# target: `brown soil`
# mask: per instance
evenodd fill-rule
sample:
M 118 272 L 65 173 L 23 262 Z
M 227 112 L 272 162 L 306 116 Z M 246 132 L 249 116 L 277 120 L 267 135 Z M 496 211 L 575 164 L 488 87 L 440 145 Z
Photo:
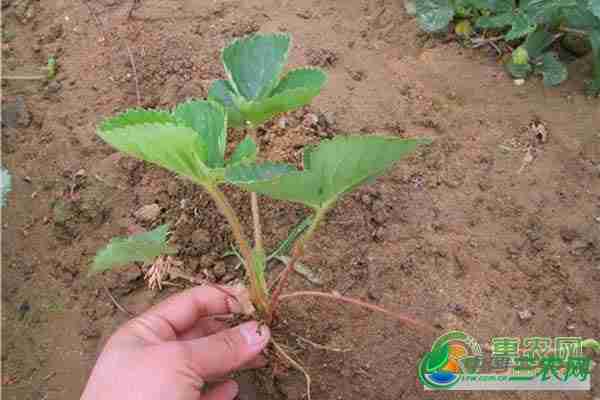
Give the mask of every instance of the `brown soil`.
M 295 1 L 273 0 L 141 0 L 130 21 L 126 18 L 132 2 L 116 0 L 80 1 L 3 0 L 3 75 L 37 74 L 49 55 L 56 55 L 60 68 L 55 82 L 3 80 L 2 162 L 14 176 L 14 188 L 2 218 L 2 393 L 5 399 L 77 399 L 103 340 L 127 317 L 110 302 L 104 286 L 126 307 L 136 313 L 180 288 L 170 287 L 157 294 L 147 290 L 137 267 L 90 279 L 85 276 L 93 254 L 113 236 L 168 222 L 174 227 L 174 237 L 188 273 L 205 273 L 221 283 L 241 279 L 232 259 L 219 264 L 231 238 L 228 229 L 205 193 L 168 173 L 115 153 L 95 136 L 95 126 L 102 118 L 137 104 L 136 86 L 127 45 L 135 62 L 142 106 L 169 107 L 188 97 L 204 97 L 210 80 L 223 76 L 219 50 L 234 37 L 257 31 L 288 31 L 294 35 L 291 65 L 320 64 L 330 75 L 328 86 L 309 108 L 289 115 L 258 133 L 269 158 L 297 161 L 303 145 L 343 132 L 386 132 L 400 136 L 431 136 L 436 142 L 374 183 L 344 198 L 329 215 L 303 262 L 316 270 L 325 284 L 321 287 L 412 314 L 445 330 L 456 328 L 469 332 L 482 343 L 494 336 L 600 336 L 600 105 L 581 94 L 588 69 L 577 63 L 571 66 L 571 80 L 556 89 L 546 89 L 535 79 L 516 87 L 493 56 L 422 35 L 398 0 Z M 432 342 L 432 337 L 378 315 L 319 299 L 289 302 L 285 308 L 286 342 L 311 374 L 314 382 L 313 399 L 591 399 L 600 396 L 600 373 L 595 370 L 592 393 L 425 393 L 416 380 L 416 363 Z M 305 391 L 301 374 L 291 371 L 273 376 L 263 373 L 243 377 L 245 398 L 301 399 Z M 308 211 L 282 202 L 265 201 L 264 215 L 267 246 L 273 248 Z M 142 205 L 159 204 L 161 216 L 151 223 L 140 223 L 132 216 Z M 228 190 L 247 225 L 249 218 L 248 195 Z M 349 352 L 324 351 L 294 339 L 293 334 Z M 317 288 L 295 274 L 290 281 L 293 288 Z M 537 135 L 531 124 L 544 124 L 548 137 Z M 533 314 L 529 321 L 518 318 L 523 309 Z

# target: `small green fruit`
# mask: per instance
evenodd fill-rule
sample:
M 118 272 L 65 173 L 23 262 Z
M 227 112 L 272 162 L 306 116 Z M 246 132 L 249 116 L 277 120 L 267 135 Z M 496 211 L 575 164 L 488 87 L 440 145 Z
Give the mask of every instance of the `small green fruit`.
M 456 24 L 455 29 L 455 33 L 460 36 L 467 37 L 471 35 L 473 31 L 473 29 L 470 21 L 465 19 Z
M 514 64 L 521 65 L 527 64 L 529 62 L 529 58 L 528 51 L 523 47 L 519 47 L 513 51 L 512 56 L 512 60 Z

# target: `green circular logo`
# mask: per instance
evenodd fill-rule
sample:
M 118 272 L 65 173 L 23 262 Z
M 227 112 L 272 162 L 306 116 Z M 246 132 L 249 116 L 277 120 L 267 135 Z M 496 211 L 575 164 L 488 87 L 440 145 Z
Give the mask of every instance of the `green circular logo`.
M 419 380 L 427 387 L 433 389 L 441 390 L 450 388 L 460 381 L 463 374 L 468 373 L 476 373 L 479 369 L 483 360 L 480 346 L 474 338 L 460 331 L 451 331 L 437 339 L 434 343 L 430 352 L 426 353 L 419 364 L 418 371 Z

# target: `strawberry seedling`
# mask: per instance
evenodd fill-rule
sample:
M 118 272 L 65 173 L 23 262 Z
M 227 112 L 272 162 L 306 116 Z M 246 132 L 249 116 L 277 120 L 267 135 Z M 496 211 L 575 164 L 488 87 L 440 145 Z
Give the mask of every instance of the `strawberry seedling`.
M 275 324 L 281 301 L 300 296 L 319 296 L 347 302 L 390 314 L 386 309 L 336 294 L 321 292 L 297 292 L 284 294 L 288 278 L 319 226 L 340 197 L 383 173 L 422 144 L 430 143 L 428 139 L 408 139 L 380 136 L 339 136 L 304 150 L 302 169 L 291 165 L 258 160 L 259 150 L 253 132 L 256 127 L 277 115 L 309 104 L 320 92 L 326 80 L 325 72 L 312 68 L 297 68 L 284 73 L 291 37 L 283 34 L 258 34 L 237 40 L 223 50 L 222 59 L 228 79 L 215 81 L 209 91 L 208 100 L 193 100 L 178 105 L 172 110 L 153 110 L 133 109 L 106 120 L 99 126 L 98 133 L 103 140 L 122 152 L 165 168 L 203 187 L 213 199 L 230 226 L 246 273 L 250 300 L 254 308 L 255 317 L 270 325 Z M 313 210 L 313 215 L 293 231 L 292 239 L 285 242 L 285 250 L 291 249 L 284 272 L 268 282 L 266 270 L 267 257 L 263 248 L 257 194 L 302 204 Z M 96 256 L 92 271 L 103 271 L 117 265 L 123 265 L 136 261 L 148 263 L 158 256 L 174 253 L 167 243 L 167 226 L 161 226 L 155 230 L 125 239 L 115 239 Z M 221 190 L 222 185 L 233 185 L 252 193 L 253 241 L 247 236 L 238 216 Z M 247 128 L 251 133 L 239 143 L 229 158 L 225 157 L 228 127 Z M 398 316 L 406 322 L 418 323 L 406 317 Z M 282 255 L 283 250 L 279 248 L 275 255 Z

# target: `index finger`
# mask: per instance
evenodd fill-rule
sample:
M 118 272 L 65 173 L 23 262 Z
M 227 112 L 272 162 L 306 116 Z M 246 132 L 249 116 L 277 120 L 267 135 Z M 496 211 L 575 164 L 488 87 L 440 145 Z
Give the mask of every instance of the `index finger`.
M 168 298 L 132 320 L 132 323 L 141 323 L 145 328 L 151 330 L 160 340 L 173 340 L 190 329 L 201 319 L 212 315 L 229 314 L 239 311 L 239 305 L 235 298 L 212 286 L 204 285 L 192 288 Z M 226 290 L 236 296 L 240 293 L 240 288 L 227 288 Z

